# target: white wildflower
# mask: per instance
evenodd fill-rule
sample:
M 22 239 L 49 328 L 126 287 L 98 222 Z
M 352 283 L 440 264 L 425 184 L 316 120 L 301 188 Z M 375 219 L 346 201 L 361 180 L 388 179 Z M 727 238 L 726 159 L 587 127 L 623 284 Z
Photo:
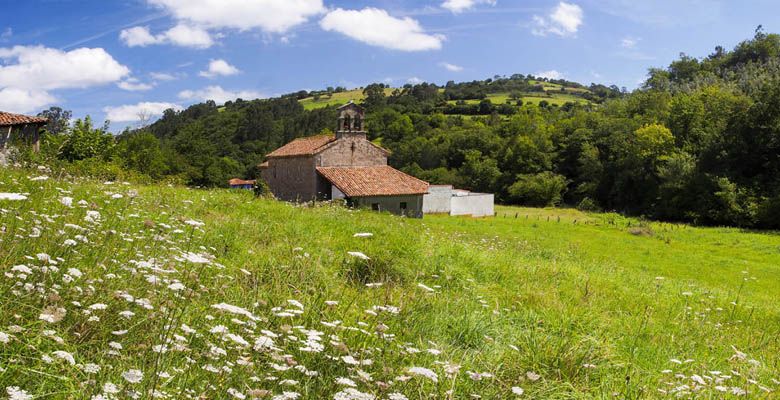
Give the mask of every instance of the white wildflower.
M 130 369 L 122 373 L 122 377 L 129 383 L 134 384 L 141 382 L 143 378 L 143 372 L 139 370 L 134 369 Z
M 348 378 L 342 377 L 337 377 L 335 381 L 337 385 L 342 385 L 352 387 L 357 387 L 357 384 L 352 380 Z
M 421 283 L 418 283 L 417 286 L 422 289 L 428 292 L 434 292 L 436 291 L 432 288 L 425 285 Z
M 202 255 L 196 253 L 190 252 L 185 252 L 187 253 L 182 253 L 182 258 L 187 261 L 197 264 L 206 264 L 210 263 L 210 260 Z
M 259 351 L 261 351 L 271 349 L 275 346 L 274 340 L 271 338 L 267 336 L 260 336 L 255 340 L 254 345 L 254 350 Z
M 33 396 L 27 393 L 27 391 L 23 390 L 16 386 L 9 386 L 11 387 L 6 387 L 6 391 L 9 397 L 9 400 L 32 400 Z
M 304 308 L 303 304 L 296 300 L 287 300 L 288 303 L 300 309 L 301 310 L 305 309 Z
M 101 215 L 98 211 L 92 210 L 88 210 L 84 218 L 84 221 L 91 223 L 99 223 L 101 219 Z
M 511 388 L 512 393 L 518 396 L 520 396 L 524 394 L 524 389 L 515 386 Z
M 100 372 L 101 368 L 98 364 L 89 363 L 84 365 L 82 369 L 86 373 L 91 374 L 95 374 L 99 372 Z
M 361 252 L 355 251 L 351 251 L 347 253 L 351 256 L 364 260 L 370 260 L 370 258 L 368 256 Z
M 371 394 L 361 392 L 353 388 L 347 388 L 339 392 L 335 393 L 333 399 L 336 400 L 374 400 L 375 396 Z
M 438 382 L 438 378 L 437 374 L 433 371 L 427 368 L 421 367 L 412 367 L 408 369 L 408 373 L 413 375 L 422 376 L 431 380 L 436 383 Z
M 58 350 L 60 351 L 54 351 L 52 354 L 56 357 L 66 361 L 71 365 L 75 365 L 75 360 L 72 354 L 68 353 L 69 352 Z
M 11 201 L 26 200 L 27 198 L 28 197 L 19 193 L 0 193 L 0 200 L 13 200 Z
M 60 199 L 60 203 L 65 206 L 68 207 L 72 207 L 73 202 L 73 198 L 71 197 L 63 197 Z
M 244 308 L 233 305 L 226 303 L 220 303 L 210 306 L 213 308 L 218 310 L 227 312 L 239 315 L 242 315 L 253 320 L 257 320 L 257 318 L 250 312 Z
M 227 393 L 234 397 L 234 398 L 241 399 L 245 399 L 246 397 L 246 395 L 245 395 L 238 390 L 234 388 L 229 388 L 228 390 L 227 388 Z
M 108 395 L 116 394 L 120 392 L 120 389 L 114 384 L 110 382 L 106 382 L 103 386 L 103 392 Z

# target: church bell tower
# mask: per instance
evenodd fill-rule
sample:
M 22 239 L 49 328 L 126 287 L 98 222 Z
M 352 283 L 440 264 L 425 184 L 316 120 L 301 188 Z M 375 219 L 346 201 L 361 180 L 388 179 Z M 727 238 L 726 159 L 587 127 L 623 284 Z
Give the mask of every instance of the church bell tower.
M 364 112 L 363 108 L 359 106 L 352 101 L 338 108 L 339 114 L 338 123 L 338 127 L 336 131 L 336 139 L 340 139 L 346 137 L 361 137 L 366 140 L 366 135 L 364 119 Z

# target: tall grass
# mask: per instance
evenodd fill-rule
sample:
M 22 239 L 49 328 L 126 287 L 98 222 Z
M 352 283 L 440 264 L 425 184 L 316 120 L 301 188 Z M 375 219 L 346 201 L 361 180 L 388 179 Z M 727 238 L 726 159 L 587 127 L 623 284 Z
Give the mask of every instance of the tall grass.
M 206 190 L 38 177 L 47 171 L 0 170 L 0 193 L 21 193 L 25 200 L 0 200 L 0 387 L 12 398 L 291 398 L 382 399 L 539 398 L 772 397 L 779 386 L 780 239 L 772 234 L 648 224 L 651 235 L 632 235 L 625 219 L 563 210 L 501 209 L 498 217 L 483 219 L 436 217 L 414 220 L 321 204 L 303 207 L 257 198 L 244 191 Z M 371 232 L 371 237 L 354 237 L 357 232 Z M 348 254 L 361 251 L 368 260 Z

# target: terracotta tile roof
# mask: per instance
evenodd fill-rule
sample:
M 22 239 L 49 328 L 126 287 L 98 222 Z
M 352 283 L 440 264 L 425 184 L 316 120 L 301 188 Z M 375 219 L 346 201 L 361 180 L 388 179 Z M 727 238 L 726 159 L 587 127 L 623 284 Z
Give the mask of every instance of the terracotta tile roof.
M 335 140 L 335 135 L 319 135 L 300 138 L 294 140 L 268 154 L 267 157 L 271 158 L 276 157 L 285 157 L 307 155 L 312 155 L 317 153 L 320 148 Z
M 352 167 L 317 167 L 318 173 L 329 181 L 348 197 L 381 196 L 423 194 L 427 192 L 428 183 L 406 174 L 389 166 Z
M 234 178 L 229 180 L 229 185 L 253 185 L 257 182 L 254 180 L 244 180 L 236 178 Z
M 32 124 L 42 124 L 47 122 L 47 118 L 27 116 L 18 114 L 14 114 L 0 111 L 0 126 L 10 126 Z

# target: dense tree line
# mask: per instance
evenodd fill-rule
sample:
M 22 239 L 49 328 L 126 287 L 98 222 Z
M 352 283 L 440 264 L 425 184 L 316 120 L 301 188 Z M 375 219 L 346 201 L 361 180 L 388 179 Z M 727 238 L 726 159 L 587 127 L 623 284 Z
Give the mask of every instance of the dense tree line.
M 780 35 L 764 33 L 759 27 L 752 39 L 742 42 L 730 51 L 717 47 L 711 55 L 700 59 L 683 54 L 666 68 L 652 68 L 643 87 L 632 92 L 595 84 L 580 92 L 593 100 L 586 104 L 522 104 L 494 105 L 484 99 L 488 93 L 533 91 L 538 78 L 519 75 L 462 83 L 407 85 L 386 96 L 384 84 L 368 85 L 364 90 L 370 139 L 391 150 L 390 164 L 432 183 L 449 183 L 472 190 L 496 193 L 499 202 L 540 206 L 565 204 L 590 210 L 603 209 L 656 218 L 749 227 L 780 228 Z M 81 121 L 55 141 L 57 157 L 76 162 L 96 156 L 155 179 L 175 178 L 190 185 L 224 186 L 229 177 L 254 177 L 265 154 L 295 138 L 333 130 L 337 115 L 334 107 L 305 111 L 298 101 L 313 94 L 303 91 L 273 99 L 229 102 L 221 108 L 212 102 L 195 105 L 181 112 L 167 111 L 160 120 L 145 128 L 125 132 L 99 156 L 72 142 L 104 143 L 105 132 Z M 452 100 L 483 99 L 479 104 L 452 104 Z M 457 106 L 476 107 L 473 112 L 447 112 Z M 568 88 L 585 88 L 572 82 L 556 81 Z M 321 95 L 344 89 L 327 89 Z

